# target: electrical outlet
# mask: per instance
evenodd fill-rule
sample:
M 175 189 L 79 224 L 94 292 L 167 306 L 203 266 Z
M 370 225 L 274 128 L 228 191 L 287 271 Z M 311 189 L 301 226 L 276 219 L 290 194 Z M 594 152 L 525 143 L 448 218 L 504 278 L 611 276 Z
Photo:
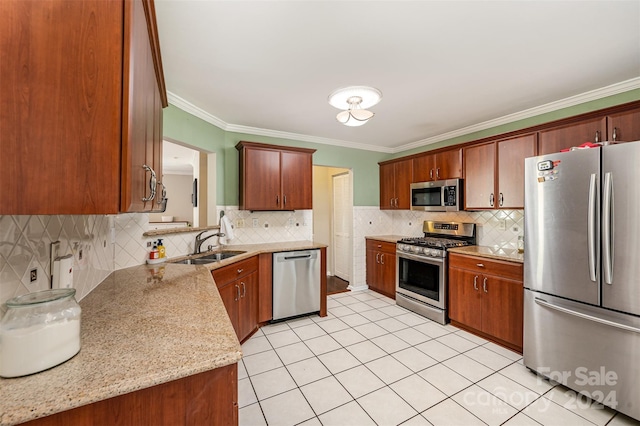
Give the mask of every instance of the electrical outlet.
M 236 228 L 243 228 L 245 225 L 244 219 L 237 219 L 236 222 Z
M 506 219 L 501 219 L 503 220 L 499 220 L 498 227 L 499 230 L 506 230 Z
M 50 243 L 50 276 L 53 276 L 53 267 L 55 259 L 60 256 L 60 241 L 57 241 Z
M 293 218 L 289 218 L 288 221 L 288 225 L 289 227 L 293 227 L 295 223 L 295 219 Z
M 253 218 L 252 220 L 252 224 L 253 228 L 255 228 L 259 227 L 259 222 L 257 218 Z
M 35 268 L 30 271 L 30 282 L 34 282 L 37 281 L 37 268 Z

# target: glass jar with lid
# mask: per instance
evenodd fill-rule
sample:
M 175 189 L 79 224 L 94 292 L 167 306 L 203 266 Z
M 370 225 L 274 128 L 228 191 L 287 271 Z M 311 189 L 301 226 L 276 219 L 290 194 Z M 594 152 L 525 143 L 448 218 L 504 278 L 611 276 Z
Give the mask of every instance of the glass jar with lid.
M 34 292 L 12 298 L 6 302 L 6 312 L 0 323 L 0 377 L 18 377 L 42 371 L 63 363 L 80 351 L 80 327 L 81 309 L 75 298 L 75 288 L 66 288 Z

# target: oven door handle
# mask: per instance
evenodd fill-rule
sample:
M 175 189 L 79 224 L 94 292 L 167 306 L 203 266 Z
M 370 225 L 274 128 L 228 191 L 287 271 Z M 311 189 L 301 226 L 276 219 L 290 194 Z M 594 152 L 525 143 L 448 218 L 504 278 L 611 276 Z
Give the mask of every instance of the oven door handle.
M 403 258 L 411 260 L 419 261 L 425 263 L 436 264 L 440 265 L 445 264 L 447 258 L 440 258 L 428 257 L 420 256 L 404 252 L 398 251 L 396 253 L 399 258 Z

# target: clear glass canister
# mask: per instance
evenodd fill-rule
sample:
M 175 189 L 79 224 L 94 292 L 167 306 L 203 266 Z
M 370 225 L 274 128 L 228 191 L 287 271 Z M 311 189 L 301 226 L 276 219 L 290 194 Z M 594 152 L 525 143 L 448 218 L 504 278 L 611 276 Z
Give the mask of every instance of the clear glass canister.
M 0 376 L 6 378 L 23 376 L 42 371 L 62 363 L 73 357 L 80 349 L 80 327 L 81 309 L 75 298 L 75 288 L 39 291 L 10 299 L 6 303 L 7 310 L 0 323 Z

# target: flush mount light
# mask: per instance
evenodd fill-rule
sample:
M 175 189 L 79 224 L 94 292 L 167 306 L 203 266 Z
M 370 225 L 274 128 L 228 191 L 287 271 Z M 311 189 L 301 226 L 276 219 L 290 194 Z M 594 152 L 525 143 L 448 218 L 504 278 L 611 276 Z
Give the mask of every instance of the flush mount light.
M 373 117 L 374 113 L 365 109 L 377 104 L 381 99 L 382 95 L 380 91 L 374 88 L 365 86 L 352 86 L 339 89 L 330 94 L 327 101 L 336 108 L 346 110 L 339 113 L 336 118 L 339 122 L 348 126 L 360 126 L 366 123 L 369 119 Z

